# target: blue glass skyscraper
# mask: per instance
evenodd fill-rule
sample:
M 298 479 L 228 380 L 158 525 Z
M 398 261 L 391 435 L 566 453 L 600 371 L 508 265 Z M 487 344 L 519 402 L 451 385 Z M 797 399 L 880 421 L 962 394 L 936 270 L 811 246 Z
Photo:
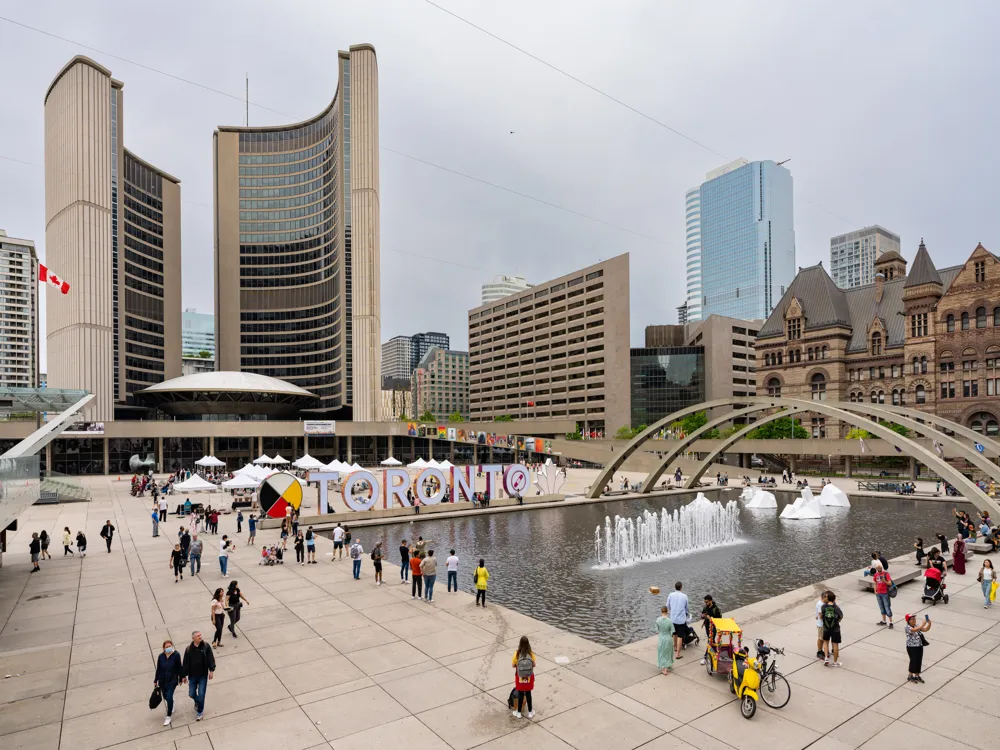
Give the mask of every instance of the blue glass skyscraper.
M 700 306 L 700 319 L 716 314 L 748 320 L 766 319 L 793 279 L 796 271 L 793 214 L 792 176 L 788 170 L 772 161 L 747 162 L 741 159 L 709 173 L 699 189 L 700 197 L 698 258 L 692 258 L 691 247 L 687 247 L 688 277 L 696 266 L 700 272 L 700 297 L 695 299 L 688 295 L 688 307 Z M 690 213 L 691 194 L 690 190 L 686 195 Z M 692 227 L 688 225 L 687 232 L 690 239 Z

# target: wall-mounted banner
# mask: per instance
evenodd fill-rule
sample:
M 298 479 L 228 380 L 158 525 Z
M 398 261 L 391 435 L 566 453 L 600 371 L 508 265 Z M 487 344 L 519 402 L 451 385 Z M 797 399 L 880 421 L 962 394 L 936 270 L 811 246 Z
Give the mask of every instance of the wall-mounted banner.
M 311 421 L 307 420 L 303 422 L 305 435 L 311 435 L 320 436 L 325 435 L 329 436 L 336 435 L 336 421 Z
M 457 501 L 463 499 L 472 501 L 475 484 L 471 466 L 453 466 L 446 470 L 430 467 L 421 470 L 412 481 L 406 468 L 389 468 L 382 471 L 381 482 L 374 472 L 366 470 L 355 471 L 346 476 L 341 483 L 341 495 L 346 507 L 356 511 L 397 507 L 411 507 L 412 503 L 407 497 L 407 489 L 412 488 L 421 505 L 432 505 L 442 502 L 446 488 L 450 488 L 452 497 Z M 486 477 L 486 495 L 491 500 L 497 498 L 500 486 L 509 497 L 523 496 L 530 486 L 530 472 L 523 464 L 512 464 L 505 467 L 500 464 L 484 464 L 480 467 Z M 320 495 L 319 506 L 321 514 L 329 513 L 328 481 L 337 481 L 341 476 L 335 472 L 310 472 L 309 481 L 318 483 Z

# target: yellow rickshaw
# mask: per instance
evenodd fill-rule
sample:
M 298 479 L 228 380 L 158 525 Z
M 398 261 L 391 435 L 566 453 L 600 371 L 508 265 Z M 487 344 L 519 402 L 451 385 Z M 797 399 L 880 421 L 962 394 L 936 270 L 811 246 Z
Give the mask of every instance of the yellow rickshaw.
M 708 642 L 705 658 L 706 670 L 709 676 L 719 673 L 730 675 L 735 655 L 742 647 L 742 631 L 739 625 L 731 618 L 710 618 L 708 632 Z

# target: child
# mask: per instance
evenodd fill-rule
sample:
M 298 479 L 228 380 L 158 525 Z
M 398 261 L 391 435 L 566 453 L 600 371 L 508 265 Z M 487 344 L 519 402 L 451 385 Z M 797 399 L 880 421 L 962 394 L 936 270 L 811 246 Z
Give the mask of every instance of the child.
M 825 655 L 824 666 L 841 667 L 842 665 L 839 661 L 839 646 L 842 640 L 840 624 L 843 618 L 843 613 L 841 609 L 836 603 L 836 596 L 834 592 L 826 591 L 826 604 L 822 607 L 823 642 Z M 830 661 L 832 643 L 833 662 Z

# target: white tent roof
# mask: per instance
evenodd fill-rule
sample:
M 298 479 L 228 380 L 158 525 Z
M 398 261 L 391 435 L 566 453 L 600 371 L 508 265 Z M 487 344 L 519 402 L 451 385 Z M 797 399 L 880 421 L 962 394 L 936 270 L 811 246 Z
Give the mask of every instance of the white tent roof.
M 206 455 L 195 462 L 196 465 L 206 467 L 214 467 L 225 466 L 225 462 L 222 461 L 213 456 L 208 456 Z
M 439 464 L 438 468 L 447 470 L 455 466 L 451 462 L 446 459 Z
M 419 457 L 414 461 L 407 465 L 408 468 L 424 468 L 428 465 L 426 461 L 421 457 Z
M 287 464 L 290 462 L 279 455 L 281 454 L 276 454 L 274 458 L 272 459 L 272 463 L 277 464 Z
M 273 459 L 265 454 L 263 454 L 252 462 L 255 464 L 273 464 Z
M 325 471 L 337 472 L 342 471 L 343 465 L 338 459 L 334 459 L 328 464 L 322 467 Z
M 249 489 L 258 487 L 260 481 L 252 476 L 248 473 L 237 474 L 237 475 L 221 484 L 222 488 L 227 489 Z
M 351 471 L 359 471 L 363 470 L 363 467 L 359 465 L 356 462 L 352 464 L 349 467 Z
M 402 462 L 398 460 L 393 457 L 389 457 L 382 461 L 380 465 L 387 466 L 398 466 L 402 465 Z
M 427 462 L 426 466 L 434 468 L 440 468 L 441 465 L 434 459 L 432 458 Z
M 217 486 L 205 480 L 196 474 L 193 474 L 191 478 L 185 481 L 177 483 L 173 486 L 176 491 L 187 492 L 212 491 L 217 491 Z
M 233 474 L 237 474 L 250 473 L 255 472 L 257 467 L 249 463 L 238 469 Z
M 318 469 L 323 467 L 322 462 L 306 454 L 292 463 L 293 465 L 301 469 Z

